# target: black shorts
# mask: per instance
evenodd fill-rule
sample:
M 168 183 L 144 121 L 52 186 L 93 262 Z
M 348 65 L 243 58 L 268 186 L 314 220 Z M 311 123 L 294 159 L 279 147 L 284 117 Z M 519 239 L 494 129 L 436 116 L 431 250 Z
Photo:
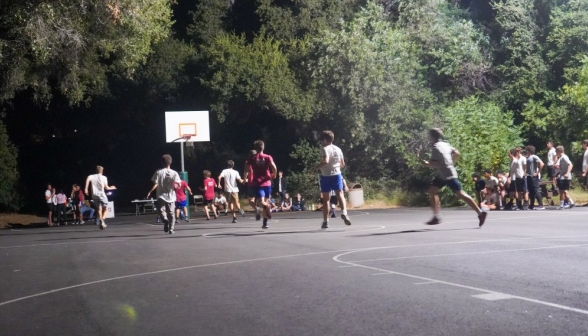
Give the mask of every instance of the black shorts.
M 334 205 L 338 205 L 338 197 L 336 196 L 331 196 L 330 199 L 330 204 Z
M 462 188 L 460 182 L 455 178 L 447 180 L 443 180 L 439 178 L 435 178 L 432 182 L 431 185 L 439 188 L 440 189 L 445 186 L 448 186 L 452 191 L 457 192 L 461 190 L 462 190 Z
M 549 179 L 550 177 L 550 179 L 554 177 L 555 177 L 555 168 L 552 166 L 547 166 L 547 175 Z
M 527 192 L 527 183 L 526 178 L 518 178 L 515 181 L 516 192 Z
M 47 207 L 48 211 L 49 211 L 53 212 L 54 210 L 54 204 L 50 203 L 47 203 Z
M 557 180 L 558 188 L 561 191 L 566 191 L 570 189 L 570 180 L 564 179 L 559 179 Z
M 213 205 L 214 203 L 214 199 L 212 199 L 208 200 L 204 199 L 204 205 L 209 206 Z

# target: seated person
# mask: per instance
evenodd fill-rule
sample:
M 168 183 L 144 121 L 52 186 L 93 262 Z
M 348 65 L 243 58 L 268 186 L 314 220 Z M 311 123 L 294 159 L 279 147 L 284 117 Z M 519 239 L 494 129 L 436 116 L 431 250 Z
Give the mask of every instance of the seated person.
M 299 193 L 295 196 L 297 197 L 292 200 L 292 211 L 305 211 L 306 209 L 305 205 L 305 201 L 302 197 L 300 193 Z
M 91 207 L 89 201 L 85 200 L 86 201 L 81 202 L 81 205 L 79 209 L 79 213 L 81 222 L 80 224 L 84 224 L 83 219 L 85 218 L 90 220 L 95 218 L 94 217 L 95 209 Z M 85 212 L 86 213 L 89 212 L 89 215 L 86 217 L 84 217 Z
M 481 204 L 481 209 L 484 211 L 495 210 L 497 209 L 498 201 L 498 195 L 493 187 L 488 187 L 486 189 L 484 198 Z
M 271 212 L 278 212 L 280 209 L 276 203 L 276 197 L 271 196 L 269 199 L 270 207 Z
M 228 214 L 227 209 L 228 209 L 227 205 L 227 201 L 223 193 L 221 192 L 217 192 L 214 200 L 214 204 L 216 208 L 219 215 L 220 215 L 220 211 L 224 209 L 225 213 L 224 212 L 225 216 Z
M 287 192 L 284 195 L 284 199 L 282 202 L 280 209 L 280 211 L 291 211 L 292 209 L 292 200 Z

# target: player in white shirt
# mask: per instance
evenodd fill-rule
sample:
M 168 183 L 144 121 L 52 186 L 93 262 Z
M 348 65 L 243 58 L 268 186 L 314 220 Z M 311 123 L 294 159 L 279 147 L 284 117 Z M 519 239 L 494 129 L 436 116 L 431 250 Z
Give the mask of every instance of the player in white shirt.
M 230 159 L 227 163 L 227 169 L 223 170 L 219 176 L 218 181 L 219 185 L 222 185 L 222 181 L 225 180 L 224 189 L 228 196 L 228 207 L 234 217 L 232 223 L 236 223 L 236 211 L 240 212 L 243 217 L 245 212 L 241 209 L 239 199 L 239 190 L 237 182 L 244 183 L 244 181 L 236 170 L 234 170 L 234 162 Z
M 540 172 L 544 165 L 543 161 L 535 154 L 536 148 L 531 145 L 526 146 L 527 164 L 527 185 L 529 192 L 529 199 L 530 201 L 529 210 L 543 210 L 545 209 L 542 198 L 540 186 Z M 539 207 L 535 208 L 535 200 L 539 201 L 538 202 L 538 206 Z
M 47 222 L 48 226 L 53 226 L 52 214 L 54 209 L 52 196 L 53 196 L 51 183 L 47 185 L 47 189 L 45 192 L 45 199 L 47 207 L 48 213 Z
M 516 165 L 514 173 L 516 177 L 515 182 L 517 197 L 517 210 L 523 210 L 523 201 L 527 192 L 526 169 L 526 158 L 520 154 L 522 150 L 519 146 L 515 150 Z
M 509 202 L 505 208 L 511 210 L 516 210 L 519 208 L 514 207 L 513 201 L 518 198 L 517 194 L 516 181 L 516 170 L 518 166 L 518 159 L 516 155 L 516 149 L 511 149 L 509 152 L 509 157 L 511 161 L 508 177 L 508 186 Z
M 104 230 L 106 226 L 104 219 L 106 217 L 108 210 L 108 199 L 106 193 L 107 190 L 114 190 L 117 188 L 114 186 L 109 186 L 107 178 L 103 174 L 104 168 L 101 166 L 96 166 L 96 174 L 90 175 L 87 177 L 85 185 L 85 194 L 89 196 L 88 188 L 91 183 L 92 189 L 92 199 L 94 203 L 97 207 L 97 218 L 100 230 Z
M 553 185 L 552 186 L 552 190 L 557 190 L 557 181 L 555 168 L 556 158 L 556 150 L 554 146 L 553 147 L 553 142 L 549 141 L 546 145 L 548 150 L 547 157 L 547 174 L 548 178 L 552 180 Z
M 156 171 L 152 177 L 153 186 L 147 195 L 148 199 L 153 191 L 155 191 L 157 196 L 156 204 L 158 215 L 164 223 L 164 232 L 171 234 L 175 233 L 174 232 L 175 216 L 176 186 L 180 185 L 182 181 L 177 172 L 171 169 L 172 157 L 166 153 L 161 159 L 163 168 Z
M 314 167 L 313 171 L 321 170 L 321 180 L 320 185 L 323 198 L 323 219 L 322 229 L 328 228 L 329 214 L 329 201 L 331 192 L 335 191 L 342 210 L 341 217 L 347 226 L 352 224 L 348 216 L 347 211 L 341 172 L 341 168 L 345 168 L 345 163 L 342 151 L 339 147 L 333 145 L 334 135 L 332 131 L 326 130 L 321 133 L 320 138 L 324 146 L 322 150 L 322 161 Z
M 572 173 L 573 165 L 569 158 L 565 153 L 564 147 L 560 145 L 556 149 L 557 155 L 559 158 L 554 167 L 559 168 L 560 172 L 560 176 L 558 180 L 558 186 L 560 193 L 560 205 L 557 210 L 571 208 L 575 205 L 573 201 L 569 195 L 569 190 L 572 178 Z M 566 201 L 568 202 L 569 206 L 563 206 Z
M 582 147 L 584 151 L 583 157 L 582 172 L 582 177 L 585 178 L 585 182 L 588 187 L 588 177 L 587 179 L 588 171 L 588 139 L 584 139 L 582 143 Z M 588 207 L 588 204 L 584 205 Z
M 435 128 L 429 130 L 429 141 L 432 146 L 432 155 L 430 161 L 422 160 L 423 165 L 437 169 L 437 176 L 432 182 L 428 190 L 431 203 L 431 207 L 434 213 L 434 218 L 425 224 L 430 225 L 435 225 L 441 222 L 438 215 L 440 209 L 438 192 L 442 187 L 446 186 L 450 188 L 458 198 L 466 203 L 478 214 L 479 222 L 479 227 L 482 227 L 487 217 L 487 212 L 482 211 L 471 197 L 463 191 L 458 178 L 457 172 L 454 166 L 454 162 L 459 158 L 459 152 L 447 142 L 442 141 L 443 135 L 441 129 Z

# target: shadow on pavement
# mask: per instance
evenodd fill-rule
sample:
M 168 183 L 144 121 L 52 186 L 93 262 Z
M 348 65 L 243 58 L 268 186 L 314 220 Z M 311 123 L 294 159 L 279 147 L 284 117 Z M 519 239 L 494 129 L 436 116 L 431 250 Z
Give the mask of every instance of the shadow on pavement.
M 445 231 L 453 231 L 472 230 L 476 230 L 480 228 L 476 227 L 475 228 L 471 228 L 451 229 L 432 229 L 412 230 L 398 231 L 392 232 L 374 233 L 370 234 L 358 235 L 354 235 L 354 237 L 371 237 L 376 236 L 395 235 L 399 234 L 416 233 L 434 232 Z

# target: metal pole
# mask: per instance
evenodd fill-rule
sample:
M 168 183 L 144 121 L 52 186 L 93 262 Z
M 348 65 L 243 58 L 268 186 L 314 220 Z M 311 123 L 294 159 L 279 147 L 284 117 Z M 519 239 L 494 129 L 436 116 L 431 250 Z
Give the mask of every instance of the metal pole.
M 180 142 L 181 150 L 181 171 L 183 172 L 185 171 L 184 166 L 184 142 Z

